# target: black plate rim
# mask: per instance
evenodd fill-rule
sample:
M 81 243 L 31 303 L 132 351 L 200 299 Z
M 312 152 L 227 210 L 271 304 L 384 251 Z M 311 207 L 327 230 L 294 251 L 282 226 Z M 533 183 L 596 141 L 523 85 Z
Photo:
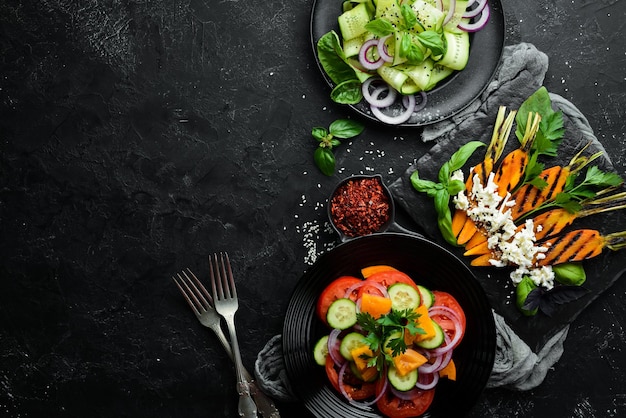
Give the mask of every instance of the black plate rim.
M 463 111 L 482 94 L 494 78 L 503 53 L 506 34 L 506 22 L 502 6 L 501 0 L 488 0 L 491 11 L 490 21 L 485 28 L 472 34 L 473 38 L 470 48 L 470 57 L 465 70 L 453 74 L 447 82 L 427 93 L 428 101 L 427 107 L 423 111 L 415 113 L 407 122 L 390 126 L 405 127 L 422 127 L 448 119 Z M 334 85 L 323 69 L 319 60 L 316 47 L 317 40 L 325 33 L 332 29 L 338 30 L 336 18 L 332 20 L 324 19 L 320 25 L 322 29 L 318 28 L 318 20 L 323 20 L 315 18 L 327 7 L 336 5 L 339 13 L 340 4 L 333 0 L 314 0 L 311 11 L 310 24 L 310 39 L 313 53 L 318 69 L 329 88 L 333 89 Z M 355 105 L 348 105 L 351 109 L 362 117 L 381 124 L 386 125 L 372 114 L 365 102 L 361 102 Z M 482 45 L 483 40 L 488 40 L 493 44 L 488 48 L 484 47 L 477 50 L 476 45 Z
M 324 376 L 320 377 L 319 370 L 312 357 L 312 346 L 316 331 L 322 325 L 315 316 L 313 303 L 304 303 L 302 299 L 309 299 L 313 301 L 321 289 L 330 279 L 318 283 L 311 279 L 328 259 L 333 259 L 339 251 L 350 253 L 361 246 L 370 245 L 385 248 L 379 245 L 395 241 L 397 245 L 426 245 L 439 251 L 455 263 L 469 279 L 473 298 L 477 297 L 481 312 L 479 319 L 482 327 L 477 334 L 480 338 L 480 347 L 468 354 L 477 363 L 470 366 L 472 371 L 477 367 L 480 372 L 476 379 L 478 386 L 474 387 L 467 382 L 463 388 L 468 385 L 472 388 L 471 399 L 452 408 L 465 414 L 475 403 L 485 387 L 495 360 L 496 335 L 495 324 L 487 297 L 472 271 L 452 253 L 441 245 L 422 237 L 390 232 L 386 232 L 357 238 L 340 244 L 332 250 L 321 255 L 310 269 L 304 273 L 294 288 L 287 308 L 283 330 L 283 352 L 287 374 L 297 395 L 309 411 L 316 417 L 330 418 L 336 416 L 367 418 L 380 416 L 373 408 L 359 408 L 350 405 L 330 387 Z M 449 416 L 449 411 L 440 406 L 446 413 L 442 413 L 435 408 L 424 415 L 430 417 Z M 298 377 L 303 375 L 313 376 L 303 383 Z M 302 330 L 302 336 L 293 332 L 297 329 Z M 307 291 L 316 294 L 306 296 Z M 301 389 L 304 384 L 307 389 Z

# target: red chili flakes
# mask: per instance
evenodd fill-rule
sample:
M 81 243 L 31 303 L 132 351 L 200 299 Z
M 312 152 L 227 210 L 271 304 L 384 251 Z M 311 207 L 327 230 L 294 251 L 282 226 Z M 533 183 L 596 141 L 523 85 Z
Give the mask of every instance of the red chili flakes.
M 367 178 L 361 179 L 349 180 L 337 189 L 331 200 L 330 210 L 333 223 L 341 232 L 350 237 L 366 235 L 379 231 L 384 224 L 390 220 L 390 200 L 378 178 Z

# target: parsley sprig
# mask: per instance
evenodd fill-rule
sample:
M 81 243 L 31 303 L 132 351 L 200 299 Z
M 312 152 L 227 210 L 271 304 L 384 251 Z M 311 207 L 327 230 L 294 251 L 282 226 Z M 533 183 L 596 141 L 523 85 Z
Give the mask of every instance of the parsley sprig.
M 388 313 L 376 319 L 366 312 L 357 313 L 357 322 L 367 334 L 366 340 L 375 356 L 368 358 L 368 367 L 376 367 L 378 371 L 382 370 L 386 361 L 391 362 L 392 358 L 406 351 L 407 347 L 404 337 L 406 331 L 413 335 L 426 333 L 417 323 L 420 314 L 411 309 L 401 310 L 392 310 Z

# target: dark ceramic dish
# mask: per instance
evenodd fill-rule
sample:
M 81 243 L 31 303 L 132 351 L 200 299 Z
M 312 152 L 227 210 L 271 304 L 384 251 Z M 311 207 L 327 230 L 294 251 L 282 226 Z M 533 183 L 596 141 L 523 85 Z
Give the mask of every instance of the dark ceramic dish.
M 313 347 L 318 338 L 330 332 L 315 315 L 315 306 L 318 297 L 327 284 L 339 276 L 348 275 L 360 277 L 360 269 L 370 265 L 383 264 L 390 265 L 410 275 L 415 281 L 432 289 L 449 292 L 459 301 L 467 316 L 466 333 L 461 343 L 455 350 L 454 358 L 458 373 L 456 382 L 442 380 L 438 385 L 434 402 L 425 416 L 434 417 L 462 416 L 474 405 L 485 386 L 490 375 L 495 357 L 496 333 L 491 309 L 485 294 L 472 273 L 461 261 L 444 248 L 421 237 L 392 233 L 379 233 L 357 238 L 345 242 L 320 257 L 317 261 L 302 277 L 296 286 L 287 308 L 283 331 L 283 348 L 287 373 L 297 395 L 314 416 L 327 418 L 344 417 L 380 417 L 375 408 L 359 408 L 349 404 L 327 381 L 324 368 L 317 365 L 313 358 Z
M 498 67 L 504 46 L 505 32 L 505 21 L 502 6 L 500 0 L 488 0 L 491 11 L 490 19 L 487 25 L 481 30 L 470 35 L 470 56 L 466 68 L 462 71 L 454 73 L 432 90 L 427 93 L 427 103 L 426 108 L 419 112 L 414 113 L 409 120 L 398 126 L 422 126 L 438 122 L 449 118 L 462 111 L 482 93 L 491 81 Z M 312 47 L 319 68 L 328 85 L 333 88 L 334 84 L 323 69 L 317 55 L 317 42 L 323 35 L 333 29 L 340 35 L 337 19 L 341 12 L 341 1 L 331 0 L 315 0 L 312 9 L 310 27 Z M 363 100 L 359 104 L 349 106 L 358 113 L 369 119 L 380 122 L 371 112 L 367 103 Z

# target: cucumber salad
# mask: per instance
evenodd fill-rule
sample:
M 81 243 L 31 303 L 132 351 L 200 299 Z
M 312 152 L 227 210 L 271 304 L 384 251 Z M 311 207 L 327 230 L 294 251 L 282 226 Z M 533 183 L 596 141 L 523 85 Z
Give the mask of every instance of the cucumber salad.
M 317 42 L 318 59 L 325 72 L 335 85 L 331 93 L 331 100 L 343 104 L 356 104 L 365 99 L 375 117 L 387 124 L 400 124 L 408 121 L 413 114 L 425 108 L 427 104 L 427 93 L 453 73 L 466 67 L 470 52 L 470 33 L 480 30 L 487 24 L 490 16 L 490 8 L 487 0 L 345 0 L 338 20 L 340 36 L 333 30 L 323 35 Z
M 318 340 L 313 348 L 313 355 L 317 364 L 324 367 L 328 379 L 334 389 L 343 395 L 349 403 L 359 406 L 376 406 L 381 413 L 389 418 L 421 415 L 431 406 L 439 378 L 456 379 L 456 366 L 453 359 L 454 348 L 461 342 L 465 332 L 466 320 L 463 310 L 454 297 L 447 292 L 432 290 L 418 284 L 409 276 L 391 266 L 377 265 L 361 269 L 362 278 L 343 276 L 332 281 L 319 296 L 315 313 L 329 328 L 329 333 Z

